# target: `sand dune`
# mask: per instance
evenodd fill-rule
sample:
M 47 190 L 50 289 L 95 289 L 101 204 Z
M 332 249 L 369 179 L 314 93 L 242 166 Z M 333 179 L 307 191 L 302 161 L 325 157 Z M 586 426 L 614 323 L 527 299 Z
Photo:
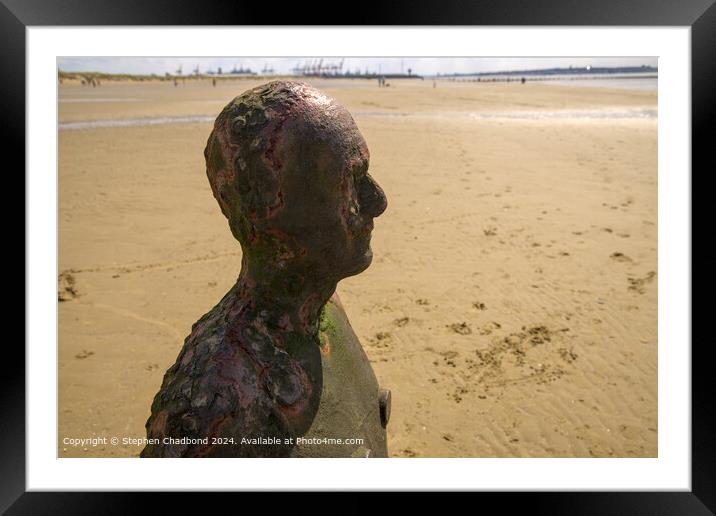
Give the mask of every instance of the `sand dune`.
M 351 109 L 371 151 L 371 172 L 389 196 L 388 211 L 377 220 L 373 238 L 374 262 L 364 274 L 341 281 L 337 290 L 383 386 L 393 390 L 393 408 L 388 433 L 392 457 L 653 457 L 657 455 L 657 131 L 656 93 L 537 84 L 467 84 L 400 81 L 381 89 L 371 82 L 313 81 Z M 141 448 L 130 445 L 77 448 L 61 444 L 63 437 L 142 437 L 151 400 L 193 322 L 214 305 L 236 279 L 242 254 L 208 188 L 202 153 L 211 123 L 188 122 L 59 130 L 59 456 L 137 456 Z M 230 98 L 257 83 L 246 81 L 188 83 L 175 88 L 171 83 L 108 83 L 97 89 L 65 84 L 60 87 L 59 122 L 215 115 Z M 503 114 L 490 118 L 474 114 Z

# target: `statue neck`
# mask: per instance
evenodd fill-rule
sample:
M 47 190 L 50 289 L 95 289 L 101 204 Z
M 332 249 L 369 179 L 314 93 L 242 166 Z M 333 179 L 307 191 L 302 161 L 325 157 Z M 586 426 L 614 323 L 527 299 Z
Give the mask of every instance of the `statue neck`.
M 275 332 L 282 334 L 294 333 L 305 336 L 314 336 L 318 334 L 320 311 L 335 291 L 338 280 L 331 280 L 311 272 L 309 267 L 291 267 L 290 271 L 276 266 L 260 266 L 244 256 L 241 271 L 235 287 L 236 305 L 241 307 L 236 316 L 268 333 Z

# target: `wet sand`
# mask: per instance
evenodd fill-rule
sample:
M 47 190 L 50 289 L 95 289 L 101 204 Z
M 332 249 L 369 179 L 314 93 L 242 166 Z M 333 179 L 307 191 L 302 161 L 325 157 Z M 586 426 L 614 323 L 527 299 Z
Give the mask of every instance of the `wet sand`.
M 657 457 L 657 101 L 655 92 L 518 83 L 494 84 L 405 81 L 381 89 L 372 81 L 313 81 L 350 109 L 371 150 L 370 171 L 389 196 L 388 211 L 375 221 L 373 240 L 374 262 L 366 272 L 340 282 L 338 292 L 382 386 L 393 390 L 393 408 L 388 430 L 390 455 L 398 457 Z M 67 446 L 62 438 L 143 437 L 151 401 L 191 326 L 223 296 L 237 277 L 242 253 L 209 190 L 202 152 L 212 124 L 204 121 L 59 130 L 59 307 L 59 457 L 136 457 L 142 447 L 129 445 Z M 104 83 L 99 89 L 66 83 L 60 86 L 59 123 L 73 122 L 215 116 L 229 99 L 261 81 L 191 82 L 175 87 L 170 83 Z

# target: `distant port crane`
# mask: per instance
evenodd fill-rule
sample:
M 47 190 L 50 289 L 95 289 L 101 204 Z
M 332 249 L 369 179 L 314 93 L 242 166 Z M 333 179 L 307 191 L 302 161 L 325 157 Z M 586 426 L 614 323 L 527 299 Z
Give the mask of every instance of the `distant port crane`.
M 343 58 L 338 62 L 326 62 L 324 65 L 324 58 L 314 59 L 305 61 L 302 66 L 299 62 L 291 71 L 296 75 L 315 77 L 321 77 L 341 75 L 345 58 Z

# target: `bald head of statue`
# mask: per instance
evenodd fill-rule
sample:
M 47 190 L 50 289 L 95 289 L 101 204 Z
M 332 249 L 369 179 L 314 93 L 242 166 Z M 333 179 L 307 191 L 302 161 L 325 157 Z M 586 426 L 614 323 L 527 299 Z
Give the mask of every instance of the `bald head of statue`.
M 207 174 L 213 193 L 229 223 L 232 233 L 241 244 L 246 267 L 268 274 L 278 271 L 294 272 L 303 277 L 323 278 L 334 282 L 365 270 L 371 262 L 370 238 L 374 219 L 386 209 L 386 199 L 382 190 L 368 173 L 369 153 L 364 139 L 348 111 L 332 98 L 304 83 L 287 81 L 275 81 L 250 90 L 232 100 L 217 117 L 205 149 Z

